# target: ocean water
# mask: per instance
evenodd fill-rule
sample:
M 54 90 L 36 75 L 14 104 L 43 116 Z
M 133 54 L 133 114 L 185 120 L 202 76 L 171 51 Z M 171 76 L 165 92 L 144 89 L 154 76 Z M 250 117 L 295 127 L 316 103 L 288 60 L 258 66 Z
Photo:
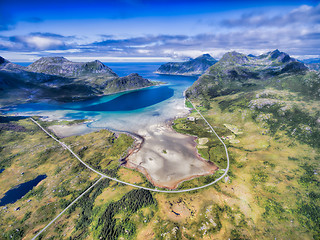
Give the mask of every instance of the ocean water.
M 169 119 L 176 117 L 179 114 L 185 113 L 183 92 L 196 81 L 196 77 L 160 75 L 154 73 L 162 63 L 104 63 L 120 76 L 125 76 L 131 73 L 137 73 L 150 80 L 164 82 L 167 84 L 138 90 L 95 98 L 87 101 L 83 101 L 64 104 L 33 103 L 18 105 L 11 108 L 8 113 L 16 113 L 20 115 L 38 115 L 47 116 L 53 119 L 82 119 L 84 118 L 94 120 L 87 126 L 91 128 L 106 128 L 118 130 L 136 131 L 150 125 L 162 123 Z

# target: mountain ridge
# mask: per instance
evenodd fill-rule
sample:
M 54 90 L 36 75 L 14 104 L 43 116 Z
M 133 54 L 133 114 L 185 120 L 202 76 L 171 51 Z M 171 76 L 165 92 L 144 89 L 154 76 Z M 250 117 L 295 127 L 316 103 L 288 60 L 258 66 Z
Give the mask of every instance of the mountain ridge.
M 48 100 L 52 100 L 60 102 L 77 101 L 108 94 L 152 86 L 157 84 L 148 80 L 137 74 L 131 74 L 125 77 L 120 77 L 109 68 L 98 60 L 90 62 L 80 63 L 75 63 L 63 57 L 45 57 L 41 58 L 34 63 L 26 67 L 15 64 L 0 56 L 0 106 L 4 106 L 31 101 Z
M 217 61 L 217 60 L 212 57 L 212 56 L 208 54 L 204 54 L 194 59 L 191 59 L 187 61 L 183 62 L 169 62 L 165 64 L 161 65 L 155 73 L 160 74 L 175 75 L 190 76 L 194 76 L 203 74 L 210 66 L 214 65 Z
M 289 56 L 288 54 L 281 52 L 277 48 L 277 50 L 254 57 L 233 51 L 225 53 L 221 59 L 214 65 L 209 68 L 206 73 L 199 77 L 197 81 L 186 91 L 187 96 L 209 95 L 212 97 L 223 95 L 249 88 L 256 88 L 267 85 L 279 87 L 283 88 L 285 86 L 297 90 L 299 85 L 302 89 L 302 84 L 308 85 L 307 80 L 299 81 L 296 82 L 290 86 L 290 81 L 287 76 L 293 76 L 303 79 L 306 74 L 312 74 L 304 64 Z M 315 92 L 311 94 L 317 96 L 318 92 Z
M 77 77 L 87 75 L 93 75 L 106 74 L 112 77 L 118 77 L 118 75 L 111 70 L 111 69 L 98 60 L 96 60 L 89 62 L 73 62 L 63 57 L 43 57 L 33 63 L 26 68 L 29 71 L 54 75 L 70 77 Z

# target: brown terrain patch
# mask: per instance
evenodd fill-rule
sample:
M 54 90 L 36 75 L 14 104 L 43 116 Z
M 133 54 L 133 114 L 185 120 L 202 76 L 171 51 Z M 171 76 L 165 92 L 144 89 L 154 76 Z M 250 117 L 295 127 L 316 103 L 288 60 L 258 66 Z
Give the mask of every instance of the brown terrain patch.
M 160 188 L 175 189 L 181 182 L 201 176 L 213 174 L 218 168 L 212 163 L 200 157 L 196 147 L 195 137 L 181 134 L 176 132 L 168 125 L 155 125 L 139 133 L 145 140 L 143 144 L 139 143 L 137 145 L 130 153 L 126 159 L 126 167 L 137 170 L 144 174 L 153 185 Z M 140 151 L 138 148 L 141 146 Z

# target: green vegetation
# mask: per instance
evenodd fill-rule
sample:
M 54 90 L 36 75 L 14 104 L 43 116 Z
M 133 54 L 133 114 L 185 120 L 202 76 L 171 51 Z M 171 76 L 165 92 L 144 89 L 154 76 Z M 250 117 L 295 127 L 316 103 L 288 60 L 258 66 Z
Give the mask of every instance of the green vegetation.
M 1 220 L 0 229 L 1 234 L 0 238 L 9 239 L 31 238 L 39 229 L 49 222 L 73 200 L 77 197 L 97 179 L 96 175 L 87 169 L 57 143 L 46 135 L 40 128 L 27 118 L 15 117 L 0 117 L 0 125 L 7 124 L 0 132 L 1 151 L 0 166 L 6 170 L 0 175 L 1 195 L 17 184 L 31 180 L 40 174 L 46 174 L 47 178 L 31 190 L 20 200 L 15 203 L 6 205 L 7 209 L 1 209 L 0 220 Z M 102 131 L 92 135 L 86 135 L 72 138 L 88 147 L 83 150 L 83 155 L 92 157 L 90 159 L 94 159 L 94 156 L 99 156 L 103 155 L 106 148 L 92 147 L 100 141 L 101 145 L 107 143 L 107 152 L 114 162 L 109 170 L 108 168 L 102 169 L 109 175 L 116 176 L 119 168 L 119 159 L 126 154 L 127 149 L 133 144 L 133 140 L 128 136 L 123 134 L 117 135 L 106 131 Z M 57 231 L 49 232 L 49 236 L 62 238 L 64 231 L 69 225 L 74 226 L 74 231 L 72 235 L 80 237 L 87 235 L 87 230 L 91 223 L 91 215 L 93 215 L 94 201 L 104 188 L 108 187 L 109 180 L 102 180 L 99 184 L 77 202 L 69 211 L 68 216 L 72 216 L 75 211 L 79 216 L 76 221 L 70 223 L 59 227 Z M 101 159 L 96 158 L 96 161 L 91 161 L 98 166 Z M 67 142 L 73 139 L 63 139 Z M 20 209 L 15 211 L 16 207 Z M 73 123 L 83 122 L 77 121 Z M 43 121 L 41 125 L 45 125 Z
M 186 108 L 187 107 L 193 109 L 193 108 L 192 104 L 188 101 L 185 101 Z
M 199 138 L 207 138 L 210 140 L 205 144 L 205 148 L 198 147 L 198 151 L 204 159 L 206 159 L 212 162 L 221 168 L 226 168 L 226 163 L 227 163 L 226 159 L 225 150 L 219 139 L 212 133 L 208 126 L 205 122 L 198 114 L 194 113 L 195 121 L 190 121 L 185 118 L 181 118 L 174 121 L 173 129 L 174 129 L 178 132 L 195 136 Z M 215 126 L 215 129 L 218 135 L 222 136 L 231 134 L 231 131 L 222 126 Z
M 123 235 L 128 239 L 132 239 L 136 232 L 136 228 L 134 224 L 130 221 L 130 217 L 140 209 L 147 206 L 152 205 L 156 203 L 152 196 L 151 192 L 141 189 L 133 190 L 124 195 L 119 201 L 113 202 L 108 205 L 106 209 L 102 215 L 99 219 L 97 227 L 97 237 L 100 239 L 108 239 L 112 240 L 114 239 L 118 239 L 118 236 Z M 120 213 L 122 213 L 121 221 L 118 221 L 114 216 Z
M 222 138 L 228 148 L 230 159 L 230 170 L 224 179 L 209 187 L 191 192 L 176 194 L 151 193 L 107 180 L 103 180 L 70 209 L 44 233 L 43 238 L 54 239 L 195 239 L 320 239 L 320 222 L 319 129 L 320 109 L 318 99 L 318 76 L 305 70 L 299 63 L 283 62 L 273 59 L 272 55 L 283 56 L 276 51 L 260 58 L 261 66 L 253 64 L 254 58 L 240 54 L 232 53 L 226 55 L 219 64 L 210 69 L 211 75 L 203 75 L 197 83 L 197 89 L 192 88 L 187 92 L 195 105 Z M 17 203 L 8 205 L 8 209 L 1 209 L 0 220 L 1 238 L 8 239 L 30 238 L 97 179 L 96 175 L 86 169 L 69 154 L 37 128 L 34 124 L 26 119 L 1 119 L 1 159 L 0 163 L 6 170 L 0 174 L 1 194 L 17 184 L 31 179 L 38 174 L 45 173 L 48 177 Z M 120 166 L 119 160 L 127 154 L 127 150 L 135 144 L 129 136 L 103 130 L 98 132 L 62 139 L 87 163 L 111 176 L 144 186 L 150 184 L 141 173 Z M 196 112 L 192 111 L 189 118 L 176 119 L 172 128 L 181 133 L 197 136 L 196 142 L 199 154 L 220 168 L 215 174 L 196 178 L 181 183 L 178 188 L 182 189 L 206 184 L 213 181 L 222 175 L 226 166 L 225 152 L 221 142 L 211 133 L 209 128 Z M 20 207 L 20 211 L 14 211 L 15 207 Z
M 234 161 L 230 168 L 232 181 L 225 184 L 220 183 L 221 187 L 216 189 L 225 206 L 233 208 L 238 207 L 240 213 L 247 217 L 246 221 L 251 223 L 244 225 L 240 228 L 236 227 L 236 222 L 231 222 L 227 229 L 228 218 L 221 217 L 221 230 L 225 233 L 222 238 L 218 233 L 212 234 L 210 238 L 253 239 L 290 238 L 319 239 L 320 206 L 319 195 L 319 161 L 320 111 L 318 99 L 319 95 L 320 78 L 318 73 L 308 71 L 302 64 L 295 61 L 280 61 L 278 56 L 287 56 L 279 51 L 275 51 L 256 58 L 233 52 L 227 54 L 193 85 L 187 92 L 194 104 L 207 107 L 206 111 L 202 110 L 203 114 L 216 129 L 220 136 L 224 135 L 229 137 L 224 139 L 229 151 L 233 155 Z M 175 126 L 178 131 L 189 132 L 194 128 L 196 136 L 203 137 L 204 132 L 191 125 L 199 123 L 180 120 Z M 208 144 L 198 146 L 199 152 L 205 157 L 209 158 L 210 139 Z M 223 126 L 235 126 L 242 134 L 222 132 Z M 230 141 L 230 136 L 239 141 Z M 232 212 L 231 218 L 237 216 Z M 236 199 L 241 199 L 238 203 Z
M 108 187 L 109 185 L 110 180 L 106 179 L 103 179 L 92 189 L 77 202 L 68 210 L 68 214 L 71 214 L 78 209 L 79 215 L 75 222 L 75 227 L 71 235 L 73 239 L 86 239 L 86 238 L 88 234 L 88 228 L 90 225 L 92 221 L 92 216 L 94 215 L 93 210 L 95 201 L 97 197 L 97 196 L 101 194 L 104 188 Z M 63 236 L 59 235 L 56 235 L 55 238 L 60 238 Z
M 64 138 L 65 143 L 72 147 L 73 151 L 77 153 L 82 159 L 94 168 L 103 172 L 112 172 L 115 177 L 120 164 L 120 160 L 127 155 L 127 150 L 133 146 L 134 140 L 129 136 L 125 134 L 118 134 L 105 130 L 101 130 L 98 132 L 91 133 L 81 136 L 76 136 Z

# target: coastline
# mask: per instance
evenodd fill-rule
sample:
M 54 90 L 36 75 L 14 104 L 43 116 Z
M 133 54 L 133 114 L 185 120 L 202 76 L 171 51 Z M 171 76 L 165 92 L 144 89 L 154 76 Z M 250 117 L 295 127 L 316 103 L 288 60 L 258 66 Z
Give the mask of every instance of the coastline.
M 198 151 L 196 141 L 197 137 L 189 135 L 178 133 L 172 128 L 172 119 L 163 124 L 153 125 L 146 129 L 144 134 L 138 134 L 145 139 L 142 145 L 140 141 L 135 145 L 133 149 L 128 152 L 127 156 L 123 160 L 123 166 L 141 172 L 154 186 L 169 189 L 176 189 L 182 182 L 202 176 L 210 175 L 217 171 L 218 167 L 213 163 L 202 158 Z
M 167 84 L 167 83 L 159 81 L 149 81 L 153 83 L 153 85 L 124 90 L 119 91 L 110 93 L 106 93 L 98 94 L 94 95 L 94 96 L 80 97 L 76 99 L 73 99 L 69 101 L 59 101 L 54 99 L 48 98 L 28 98 L 24 100 L 15 100 L 13 103 L 9 102 L 9 104 L 2 104 L 0 100 L 0 114 L 7 115 L 5 112 L 10 110 L 18 105 L 20 105 L 32 103 L 61 103 L 65 104 L 84 101 L 92 100 L 93 99 L 102 97 L 107 96 L 134 91 L 145 89 L 161 85 Z
M 156 71 L 154 72 L 153 73 L 161 75 L 165 75 L 172 76 L 170 75 L 175 76 L 179 76 L 194 77 L 198 77 L 202 75 L 201 73 L 193 74 L 183 73 L 185 74 L 171 73 L 164 73 Z
M 129 92 L 133 91 L 140 90 L 152 87 L 161 85 L 166 84 L 165 82 L 157 81 L 153 81 L 149 80 L 149 81 L 154 84 L 153 85 L 142 87 L 135 88 L 131 89 L 123 90 L 111 93 L 107 93 L 101 94 L 96 95 L 96 97 L 101 97 L 108 96 L 116 94 Z
M 169 119 L 164 122 L 147 126 L 147 128 L 136 131 L 124 131 L 107 128 L 92 128 L 87 125 L 89 123 L 82 123 L 69 126 L 61 125 L 53 125 L 48 128 L 59 137 L 66 137 L 76 135 L 81 135 L 103 129 L 116 133 L 126 134 L 135 139 L 134 143 L 127 151 L 126 155 L 119 160 L 120 166 L 136 170 L 143 174 L 154 186 L 162 188 L 175 189 L 183 182 L 192 179 L 202 176 L 210 175 L 217 171 L 218 167 L 211 162 L 202 158 L 198 151 L 196 142 L 197 136 L 179 133 L 174 130 L 172 126 L 175 119 L 188 116 L 191 109 L 185 105 L 186 99 L 184 97 L 184 108 L 180 108 L 175 117 Z M 152 159 L 153 163 L 147 160 Z

